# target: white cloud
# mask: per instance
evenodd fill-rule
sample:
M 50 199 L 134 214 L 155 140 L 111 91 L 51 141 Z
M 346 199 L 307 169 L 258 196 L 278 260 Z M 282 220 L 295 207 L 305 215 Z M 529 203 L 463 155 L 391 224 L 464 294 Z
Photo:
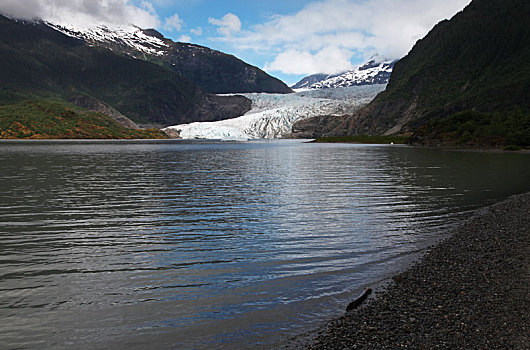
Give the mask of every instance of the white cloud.
M 220 19 L 210 18 L 208 19 L 209 23 L 214 24 L 212 25 L 218 26 L 217 30 L 222 36 L 229 37 L 236 33 L 240 32 L 241 28 L 241 22 L 238 16 L 231 13 L 228 13 Z
M 169 31 L 179 31 L 181 30 L 183 25 L 184 25 L 184 21 L 180 18 L 178 14 L 175 13 L 175 14 L 165 19 L 164 24 L 164 29 L 165 29 Z
M 289 49 L 277 55 L 273 62 L 265 64 L 264 69 L 270 71 L 281 71 L 287 74 L 307 74 L 307 72 L 324 72 L 329 74 L 342 72 L 352 68 L 351 60 L 352 52 L 350 51 L 334 47 L 326 47 L 314 54 L 308 51 L 302 51 L 293 49 Z
M 201 27 L 197 27 L 199 28 L 190 29 L 190 33 L 197 36 L 202 36 L 203 32 L 203 29 Z
M 470 2 L 470 0 L 342 0 L 322 0 L 311 3 L 294 15 L 274 16 L 264 23 L 255 26 L 249 30 L 230 35 L 220 31 L 223 36 L 215 39 L 232 45 L 238 50 L 253 50 L 257 52 L 275 53 L 276 58 L 265 66 L 267 70 L 290 74 L 334 73 L 340 67 L 348 66 L 350 59 L 355 56 L 363 56 L 367 58 L 373 54 L 378 53 L 391 59 L 403 57 L 412 47 L 417 40 L 425 36 L 436 23 L 452 16 Z
M 140 3 L 140 7 L 147 11 L 148 12 L 155 15 L 156 11 L 152 3 L 148 1 L 144 0 L 141 0 Z
M 178 38 L 179 43 L 180 42 L 184 42 L 188 43 L 191 42 L 191 37 L 188 35 L 183 35 Z
M 82 26 L 91 26 L 95 24 L 103 24 L 111 26 L 116 25 L 125 25 L 132 24 L 144 28 L 153 28 L 160 25 L 159 19 L 152 5 L 149 1 L 140 1 L 138 6 L 134 4 L 129 0 L 23 0 L 0 0 L 0 12 L 11 17 L 26 19 L 38 18 L 58 23 L 64 23 Z
M 209 39 L 222 41 L 226 51 L 242 52 L 248 50 L 269 57 L 265 69 L 276 72 L 307 74 L 320 72 L 331 73 L 349 68 L 353 57 L 368 57 L 375 53 L 391 58 L 399 58 L 406 54 L 417 40 L 424 36 L 440 20 L 449 18 L 468 4 L 470 0 L 314 0 L 295 14 L 270 16 L 268 20 L 243 31 L 241 21 L 237 15 L 228 13 L 220 19 L 208 18 L 209 23 L 217 27 L 218 37 Z M 133 24 L 145 28 L 161 28 L 174 31 L 182 30 L 184 23 L 177 14 L 161 22 L 152 4 L 168 6 L 177 3 L 197 3 L 204 0 L 0 0 L 0 13 L 13 17 L 29 19 L 37 17 L 58 23 L 91 26 L 96 24 L 117 25 Z M 190 30 L 184 38 L 191 36 L 201 36 L 208 31 L 198 27 Z
M 154 3 L 161 7 L 174 7 L 172 8 L 183 6 L 189 6 L 194 4 L 199 3 L 204 0 L 150 0 Z

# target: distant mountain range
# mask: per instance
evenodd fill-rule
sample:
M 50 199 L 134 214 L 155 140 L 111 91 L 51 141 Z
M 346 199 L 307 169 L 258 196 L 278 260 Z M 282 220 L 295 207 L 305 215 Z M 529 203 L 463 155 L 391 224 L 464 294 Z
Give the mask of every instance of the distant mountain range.
M 311 85 L 322 81 L 337 75 L 334 75 L 318 73 L 316 73 L 318 74 L 313 74 L 305 77 L 295 84 L 290 87 L 293 89 L 310 89 Z
M 377 56 L 374 56 L 367 62 L 349 71 L 334 75 L 318 74 L 311 75 L 304 78 L 296 84 L 291 87 L 294 89 L 319 89 L 345 87 L 378 84 L 387 84 L 393 69 L 396 60 L 389 60 L 383 59 Z
M 530 2 L 526 0 L 473 0 L 466 8 L 451 19 L 442 21 L 431 30 L 426 37 L 418 41 L 407 56 L 396 62 L 386 90 L 378 95 L 369 105 L 350 115 L 340 116 L 322 116 L 312 120 L 301 121 L 293 127 L 305 136 L 331 136 L 373 134 L 410 134 L 412 142 L 433 143 L 462 143 L 470 145 L 491 144 L 514 144 L 530 146 L 530 71 L 527 66 L 530 61 Z

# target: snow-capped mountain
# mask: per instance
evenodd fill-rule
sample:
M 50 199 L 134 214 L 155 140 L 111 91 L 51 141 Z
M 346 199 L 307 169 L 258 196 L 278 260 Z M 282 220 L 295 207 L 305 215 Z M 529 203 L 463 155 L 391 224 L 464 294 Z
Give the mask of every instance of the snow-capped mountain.
M 234 56 L 202 46 L 189 43 L 175 42 L 153 29 L 142 29 L 132 25 L 113 26 L 97 25 L 89 27 L 78 27 L 68 24 L 60 24 L 45 22 L 48 26 L 69 36 L 83 40 L 92 46 L 102 46 L 118 54 L 125 54 L 140 59 L 154 62 L 176 72 L 192 81 L 208 93 L 233 93 L 256 92 L 281 93 L 292 93 L 291 89 L 281 81 L 269 75 L 263 71 L 242 61 Z
M 144 30 L 134 26 L 119 26 L 112 28 L 102 25 L 98 25 L 93 27 L 81 28 L 67 24 L 61 25 L 48 22 L 44 22 L 49 26 L 71 37 L 81 39 L 93 45 L 100 44 L 112 49 L 115 46 L 124 46 L 142 53 L 160 56 L 167 52 L 169 48 L 169 43 L 165 40 L 161 34 L 153 30 Z
M 325 74 L 317 73 L 318 74 L 313 74 L 305 77 L 299 81 L 299 82 L 294 85 L 291 86 L 291 88 L 296 90 L 301 89 L 306 89 L 313 84 L 327 79 L 336 75 Z
M 306 77 L 292 87 L 294 89 L 322 89 L 355 86 L 381 84 L 387 84 L 393 69 L 395 61 L 391 61 L 374 56 L 367 62 L 349 71 L 340 74 L 330 75 L 317 74 Z
M 292 127 L 296 121 L 320 115 L 344 115 L 356 110 L 368 103 L 380 92 L 384 90 L 387 85 L 380 84 L 369 86 L 355 86 L 344 88 L 306 91 L 293 94 L 243 94 L 252 101 L 252 109 L 241 117 L 215 122 L 204 122 L 178 125 L 169 127 L 163 130 L 172 136 L 187 139 L 268 139 L 279 138 L 292 132 Z

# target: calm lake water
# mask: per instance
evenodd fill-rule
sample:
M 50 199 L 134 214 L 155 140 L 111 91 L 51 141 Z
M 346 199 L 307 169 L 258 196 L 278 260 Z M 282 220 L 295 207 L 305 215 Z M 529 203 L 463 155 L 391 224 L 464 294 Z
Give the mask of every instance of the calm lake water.
M 515 154 L 446 151 L 398 146 L 307 144 L 298 141 L 226 143 L 204 142 L 4 142 L 0 145 L 0 349 L 22 348 L 87 349 L 120 348 L 134 349 L 245 348 L 273 347 L 293 335 L 317 327 L 331 317 L 341 315 L 346 306 L 364 287 L 380 283 L 414 259 L 447 228 L 476 209 L 515 194 L 530 190 L 530 154 Z

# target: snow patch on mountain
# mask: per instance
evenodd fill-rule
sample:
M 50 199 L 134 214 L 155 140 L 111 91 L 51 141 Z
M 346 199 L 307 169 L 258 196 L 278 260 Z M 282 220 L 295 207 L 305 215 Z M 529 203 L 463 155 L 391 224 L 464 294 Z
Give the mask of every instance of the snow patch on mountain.
M 293 124 L 300 120 L 321 115 L 342 115 L 351 113 L 371 101 L 377 94 L 385 89 L 385 85 L 379 84 L 371 86 L 355 86 L 344 88 L 305 91 L 292 94 L 271 94 L 257 93 L 241 94 L 252 100 L 252 109 L 244 115 L 237 118 L 213 122 L 199 122 L 168 127 L 164 130 L 183 139 L 269 139 L 280 138 L 284 135 L 291 133 Z
M 395 61 L 384 59 L 378 56 L 374 56 L 367 62 L 358 66 L 351 70 L 340 74 L 330 75 L 315 74 L 304 78 L 299 82 L 291 87 L 294 89 L 322 89 L 379 84 L 387 84 L 393 69 Z
M 143 53 L 155 55 L 163 55 L 169 46 L 160 36 L 151 34 L 149 30 L 143 30 L 134 26 L 118 26 L 111 28 L 104 25 L 98 25 L 91 27 L 82 28 L 67 24 L 59 24 L 44 22 L 49 26 L 56 30 L 61 32 L 66 35 L 83 40 L 91 44 L 100 43 L 114 45 L 124 45 Z
M 324 74 L 318 73 L 317 74 L 313 74 L 305 77 L 299 81 L 299 82 L 294 85 L 290 87 L 295 90 L 308 89 L 311 85 L 316 83 L 327 79 L 337 75 Z

